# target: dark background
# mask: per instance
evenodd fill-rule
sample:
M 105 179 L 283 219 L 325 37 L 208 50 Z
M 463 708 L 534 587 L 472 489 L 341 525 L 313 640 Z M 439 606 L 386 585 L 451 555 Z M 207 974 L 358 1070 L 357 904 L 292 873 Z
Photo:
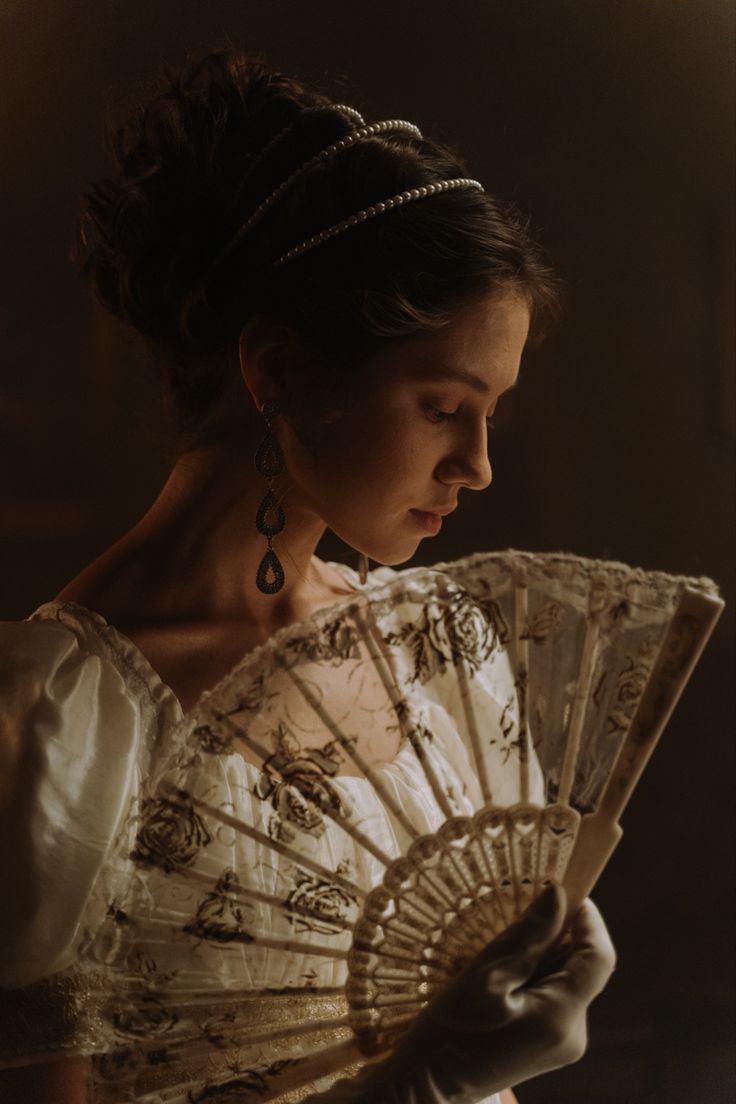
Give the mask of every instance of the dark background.
M 553 341 L 526 356 L 519 389 L 507 399 L 493 446 L 495 483 L 483 496 L 472 496 L 441 537 L 423 542 L 415 562 L 430 563 L 489 548 L 561 549 L 680 573 L 709 575 L 719 582 L 730 605 L 625 816 L 625 836 L 596 893 L 620 953 L 620 968 L 592 1010 L 590 1050 L 581 1063 L 520 1088 L 521 1104 L 576 1101 L 597 1104 L 725 1104 L 734 1100 L 732 906 L 734 449 L 733 326 L 732 5 L 721 0 L 460 0 L 450 2 L 244 2 L 3 0 L 0 10 L 1 223 L 2 227 L 0 470 L 0 618 L 25 617 L 137 520 L 167 475 L 158 401 L 147 383 L 135 344 L 90 304 L 66 255 L 78 188 L 107 169 L 100 145 L 103 104 L 168 64 L 231 41 L 264 49 L 274 65 L 318 82 L 373 120 L 399 116 L 459 148 L 487 189 L 514 198 L 527 210 L 567 284 L 567 317 Z M 320 551 L 337 559 L 348 553 L 330 538 Z

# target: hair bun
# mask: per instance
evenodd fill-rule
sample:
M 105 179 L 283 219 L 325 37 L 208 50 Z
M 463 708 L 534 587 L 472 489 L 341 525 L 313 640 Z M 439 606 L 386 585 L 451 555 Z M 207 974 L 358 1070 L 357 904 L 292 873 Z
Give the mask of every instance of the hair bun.
M 242 205 L 270 151 L 277 153 L 278 139 L 301 115 L 323 117 L 330 104 L 326 98 L 306 91 L 297 80 L 270 70 L 259 55 L 230 50 L 210 54 L 178 72 L 164 71 L 164 87 L 146 91 L 121 122 L 107 120 L 107 141 L 114 159 L 114 173 L 90 186 L 85 195 L 71 252 L 106 309 L 156 342 L 176 351 L 183 342 L 211 341 L 211 332 L 197 334 L 182 304 L 197 297 L 197 286 L 215 253 L 215 244 L 237 227 L 230 221 Z

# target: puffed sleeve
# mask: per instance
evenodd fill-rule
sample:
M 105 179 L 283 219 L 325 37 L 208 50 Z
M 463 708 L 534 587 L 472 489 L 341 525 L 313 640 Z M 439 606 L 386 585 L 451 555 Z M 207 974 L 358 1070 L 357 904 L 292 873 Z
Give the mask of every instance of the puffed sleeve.
M 0 855 L 6 892 L 0 915 L 0 988 L 22 988 L 73 966 L 83 916 L 87 930 L 96 918 L 84 914 L 108 849 L 125 812 L 136 773 L 141 731 L 140 711 L 134 692 L 128 687 L 119 669 L 108 659 L 92 652 L 73 630 L 59 621 L 49 619 L 0 623 Z

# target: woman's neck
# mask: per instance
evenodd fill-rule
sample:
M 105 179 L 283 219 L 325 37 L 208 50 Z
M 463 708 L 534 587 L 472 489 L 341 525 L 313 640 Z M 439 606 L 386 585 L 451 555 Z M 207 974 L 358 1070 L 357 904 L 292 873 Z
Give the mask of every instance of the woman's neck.
M 126 621 L 251 622 L 270 631 L 304 617 L 305 612 L 336 596 L 347 585 L 315 557 L 315 550 L 326 528 L 322 520 L 284 475 L 276 479 L 274 489 L 286 513 L 286 527 L 272 542 L 285 571 L 285 586 L 275 595 L 264 594 L 256 587 L 256 574 L 268 542 L 255 528 L 256 513 L 267 488 L 265 479 L 254 470 L 252 449 L 212 447 L 182 453 L 159 494 L 141 519 L 57 596 L 79 601 L 74 595 L 85 595 L 85 604 L 119 620 L 122 612 Z

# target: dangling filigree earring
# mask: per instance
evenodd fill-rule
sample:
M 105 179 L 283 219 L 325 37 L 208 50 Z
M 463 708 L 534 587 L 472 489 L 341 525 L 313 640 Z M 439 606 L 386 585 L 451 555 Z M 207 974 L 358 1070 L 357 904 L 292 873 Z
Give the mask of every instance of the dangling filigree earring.
M 368 559 L 365 554 L 361 552 L 359 556 L 358 567 L 359 580 L 361 585 L 365 585 L 367 578 L 369 567 Z
M 277 439 L 272 430 L 272 420 L 279 412 L 279 406 L 275 400 L 266 400 L 261 409 L 267 424 L 267 433 L 255 454 L 255 466 L 257 471 L 267 478 L 267 490 L 256 514 L 256 529 L 267 538 L 267 550 L 262 559 L 257 572 L 256 581 L 259 590 L 267 594 L 277 593 L 283 586 L 285 578 L 283 568 L 272 546 L 272 538 L 283 530 L 285 523 L 285 514 L 273 491 L 273 478 L 283 471 L 283 454 Z

